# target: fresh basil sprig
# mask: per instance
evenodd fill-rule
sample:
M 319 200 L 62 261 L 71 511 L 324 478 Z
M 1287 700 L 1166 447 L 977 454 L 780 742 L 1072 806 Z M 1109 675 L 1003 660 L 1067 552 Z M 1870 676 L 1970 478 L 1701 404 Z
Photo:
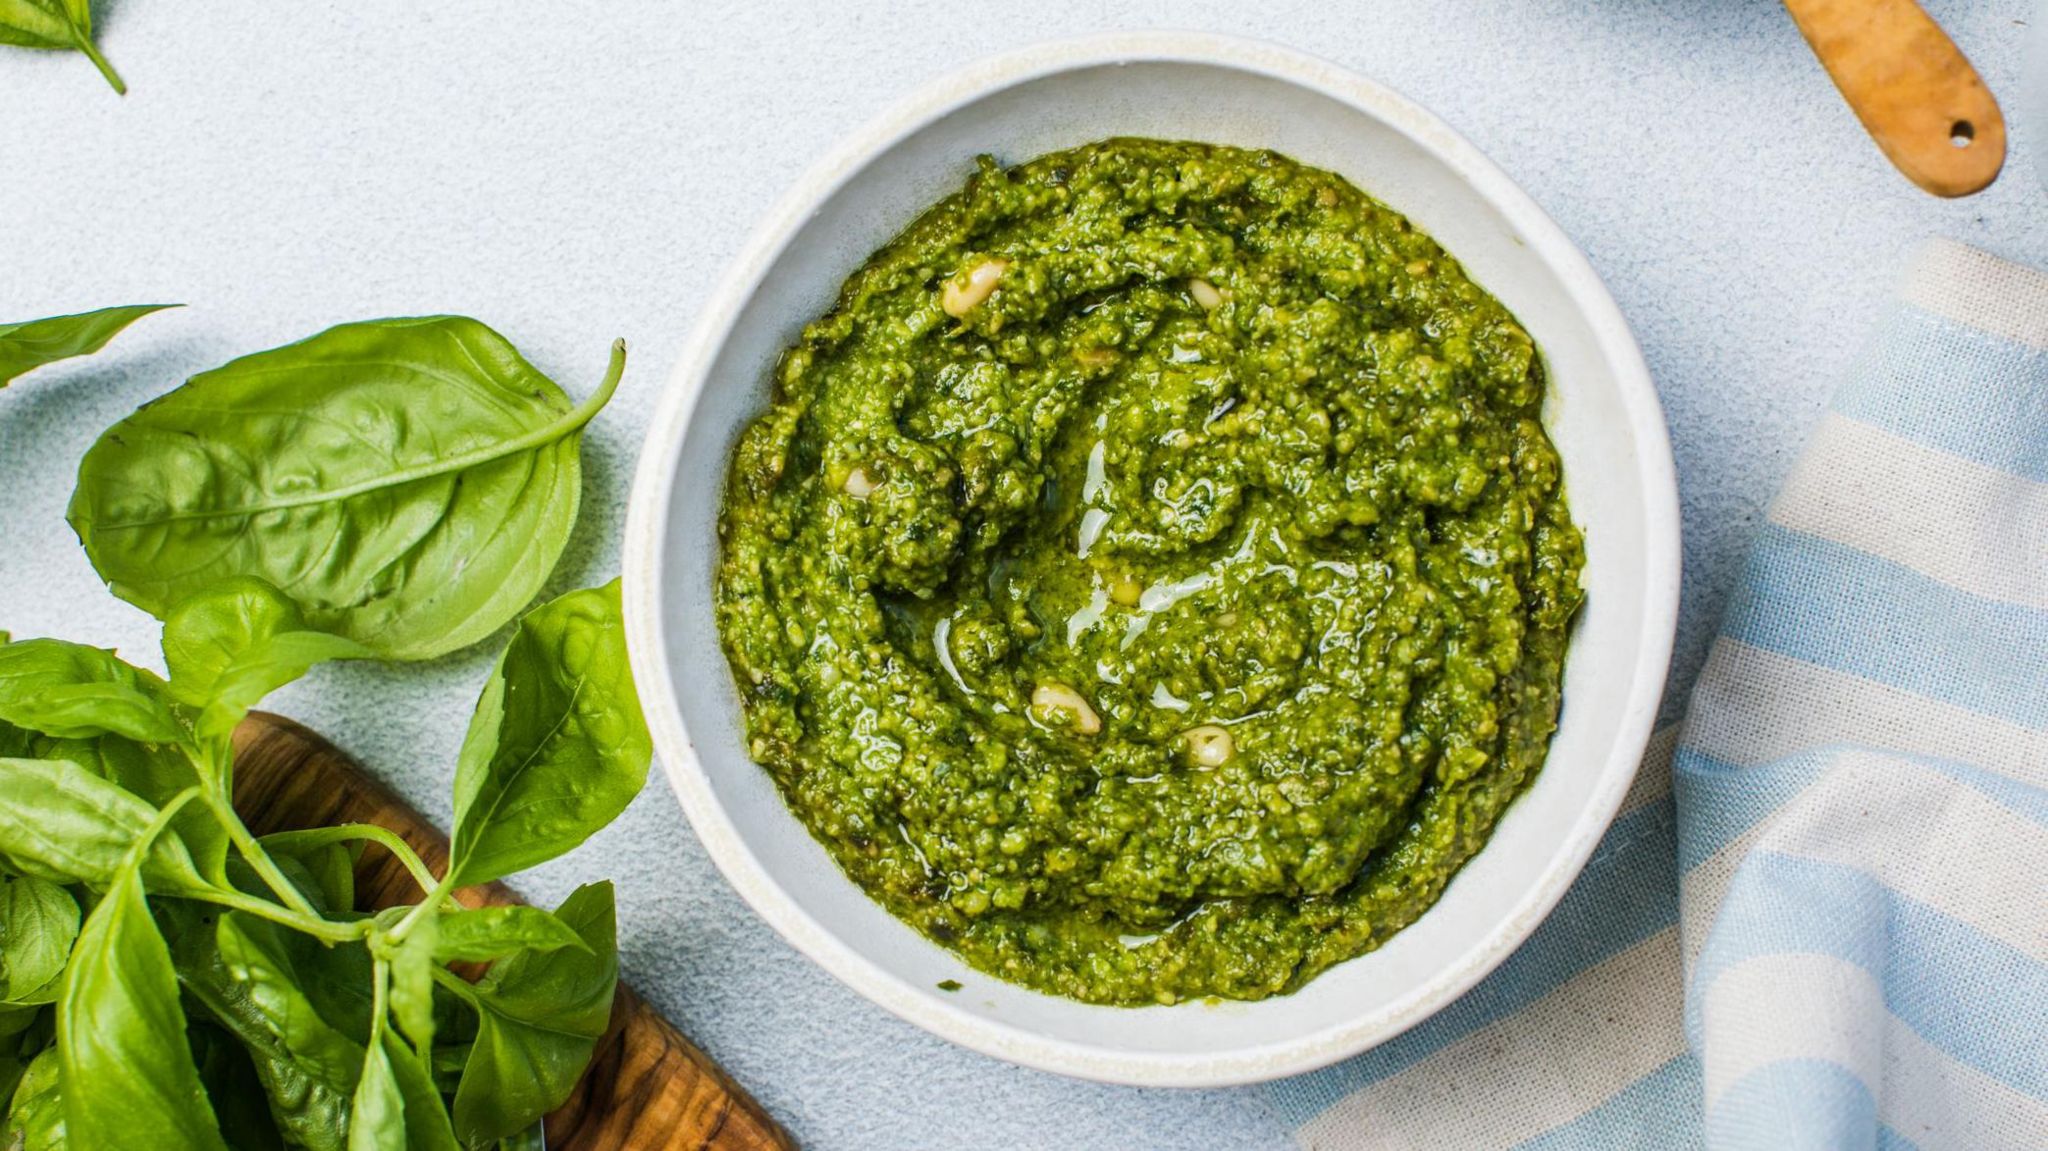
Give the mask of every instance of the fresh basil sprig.
M 96 352 L 127 326 L 144 315 L 179 305 L 133 305 L 107 308 L 90 312 L 12 323 L 0 322 L 0 387 L 31 370 L 56 361 Z M 11 43 L 7 38 L 7 13 L 12 5 L 32 4 L 32 0 L 0 0 L 0 43 Z
M 308 629 L 293 602 L 258 580 L 226 581 L 171 609 L 164 639 L 168 682 L 121 662 L 111 653 L 43 639 L 1 643 L 0 745 L 32 749 L 59 741 L 114 740 L 160 762 L 139 778 L 186 784 L 159 804 L 92 770 L 102 759 L 0 757 L 0 1009 L 54 1012 L 58 1077 L 16 1090 L 8 1122 L 26 1132 L 60 1124 L 72 1147 L 225 1148 L 222 1130 L 249 1117 L 208 1084 L 260 1084 L 278 1135 L 291 1145 L 320 1149 L 480 1147 L 518 1134 L 567 1098 L 607 1025 L 618 972 L 611 886 L 582 887 L 554 913 L 528 907 L 465 909 L 451 902 L 455 890 L 569 851 L 618 814 L 642 784 L 652 754 L 627 666 L 617 584 L 563 595 L 523 617 L 478 706 L 459 769 L 455 862 L 438 878 L 400 839 L 378 828 L 324 828 L 254 839 L 232 809 L 232 747 L 223 732 L 268 693 L 324 659 L 363 655 L 355 643 Z M 353 849 L 372 842 L 399 855 L 424 888 L 420 901 L 366 918 L 350 910 Z M 221 860 L 196 864 L 182 830 L 197 812 L 231 849 Z M 489 962 L 475 984 L 447 965 Z M 30 1049 L 15 1073 L 43 1066 Z M 460 1067 L 450 1084 L 436 1078 L 446 1065 Z
M 0 0 L 0 44 L 55 50 L 75 50 L 84 53 L 116 92 L 126 95 L 126 84 L 100 53 L 94 40 L 90 0 Z
M 549 577 L 573 526 L 580 497 L 579 432 L 613 394 L 624 366 L 621 343 L 596 394 L 575 405 L 490 328 L 459 316 L 349 324 L 201 375 L 110 429 L 84 460 L 70 516 L 90 557 L 116 591 L 163 618 L 165 679 L 91 646 L 0 634 L 0 1093 L 8 1151 L 64 1148 L 476 1148 L 530 1137 L 541 1115 L 564 1102 L 606 1027 L 618 971 L 610 885 L 583 887 L 553 913 L 530 907 L 461 908 L 454 892 L 560 856 L 612 820 L 642 787 L 652 753 L 626 661 L 618 584 L 563 595 L 521 618 L 481 697 L 458 761 L 452 863 L 439 877 L 390 830 L 359 824 L 254 837 L 233 810 L 233 729 L 270 693 L 330 660 L 423 658 L 472 643 L 512 620 Z M 0 327 L 0 382 L 45 361 L 95 350 L 145 307 Z M 421 885 L 419 901 L 366 917 L 354 911 L 354 864 L 368 846 L 391 852 Z M 474 984 L 449 965 L 489 965 Z
M 568 541 L 580 505 L 580 432 L 613 395 L 624 369 L 624 342 L 614 343 L 608 372 L 591 397 L 577 405 L 497 332 L 470 318 L 443 316 L 345 324 L 293 345 L 253 354 L 198 376 L 119 422 L 89 449 L 68 516 L 95 567 L 117 595 L 162 618 L 176 605 L 233 577 L 261 578 L 293 599 L 312 629 L 352 639 L 383 660 L 425 659 L 475 643 L 507 623 L 538 593 Z

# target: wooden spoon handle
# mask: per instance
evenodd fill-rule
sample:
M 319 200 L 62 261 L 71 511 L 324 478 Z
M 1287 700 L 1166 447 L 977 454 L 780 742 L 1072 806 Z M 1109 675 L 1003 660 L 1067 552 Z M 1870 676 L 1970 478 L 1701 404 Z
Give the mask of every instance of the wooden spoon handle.
M 1955 43 L 1913 0 L 1785 0 L 1786 6 L 1841 93 L 1883 152 L 1903 174 L 1927 191 L 1943 197 L 1967 196 L 1988 186 L 2000 173 L 2006 153 L 2005 123 L 1997 102 Z

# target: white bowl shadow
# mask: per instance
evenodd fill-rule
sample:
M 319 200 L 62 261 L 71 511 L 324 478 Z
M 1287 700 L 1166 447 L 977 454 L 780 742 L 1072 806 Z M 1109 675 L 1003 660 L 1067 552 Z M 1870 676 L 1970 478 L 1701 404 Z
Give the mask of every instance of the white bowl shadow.
M 1045 44 L 982 63 L 944 80 L 877 121 L 801 181 L 769 216 L 702 314 L 649 430 L 632 496 L 624 548 L 625 606 L 634 670 L 662 762 L 698 837 L 736 890 L 788 941 L 861 994 L 930 1032 L 999 1058 L 1060 1073 L 1130 1084 L 1200 1086 L 1259 1081 L 1319 1067 L 1388 1040 L 1447 1004 L 1493 969 L 1540 923 L 1584 865 L 1627 792 L 1655 717 L 1675 629 L 1679 567 L 1676 481 L 1662 412 L 1629 328 L 1582 254 L 1534 203 L 1467 141 L 1404 97 L 1330 64 L 1273 46 L 1208 35 L 1148 32 Z M 1263 147 L 1341 174 L 1433 234 L 1535 337 L 1551 376 L 1545 422 L 1562 455 L 1574 518 L 1587 530 L 1586 594 L 1565 673 L 1563 716 L 1545 770 L 1430 912 L 1378 950 L 1335 967 L 1293 995 L 1255 1002 L 1110 1009 L 1047 996 L 978 973 L 893 918 L 849 881 L 784 805 L 770 778 L 747 758 L 740 706 L 712 618 L 717 515 L 732 442 L 769 399 L 771 367 L 804 325 L 831 306 L 842 280 L 927 206 L 958 187 L 983 151 L 1009 162 L 1119 134 Z

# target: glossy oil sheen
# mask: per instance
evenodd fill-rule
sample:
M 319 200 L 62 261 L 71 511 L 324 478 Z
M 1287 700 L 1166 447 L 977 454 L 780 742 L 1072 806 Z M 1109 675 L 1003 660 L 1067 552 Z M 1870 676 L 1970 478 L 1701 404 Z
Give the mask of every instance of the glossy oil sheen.
M 894 913 L 986 972 L 1089 1002 L 1129 1004 L 1281 993 L 1381 942 L 1426 910 L 1540 766 L 1551 730 L 1583 551 L 1562 498 L 1558 458 L 1538 421 L 1543 369 L 1523 328 L 1428 237 L 1339 178 L 1267 152 L 1120 139 L 981 172 L 872 259 L 782 361 L 776 401 L 735 450 L 722 523 L 717 618 L 746 708 L 751 751 L 844 870 Z M 1196 755 L 1193 728 L 1227 730 L 1227 753 Z M 995 291 L 954 314 L 994 264 Z

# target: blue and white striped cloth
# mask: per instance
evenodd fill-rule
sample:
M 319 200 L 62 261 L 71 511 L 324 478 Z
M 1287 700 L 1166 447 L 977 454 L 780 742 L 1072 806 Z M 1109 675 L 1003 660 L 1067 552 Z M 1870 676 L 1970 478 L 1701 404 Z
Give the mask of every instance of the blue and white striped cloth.
M 1768 517 L 1680 728 L 1660 733 L 1621 815 L 1578 882 L 1531 940 L 1473 992 L 1402 1037 L 1341 1065 L 1275 1085 L 1274 1098 L 1306 1146 L 1319 1149 L 1672 1148 L 2048 1149 L 2048 277 L 1952 243 L 1924 249 L 1876 340 L 1838 395 Z

